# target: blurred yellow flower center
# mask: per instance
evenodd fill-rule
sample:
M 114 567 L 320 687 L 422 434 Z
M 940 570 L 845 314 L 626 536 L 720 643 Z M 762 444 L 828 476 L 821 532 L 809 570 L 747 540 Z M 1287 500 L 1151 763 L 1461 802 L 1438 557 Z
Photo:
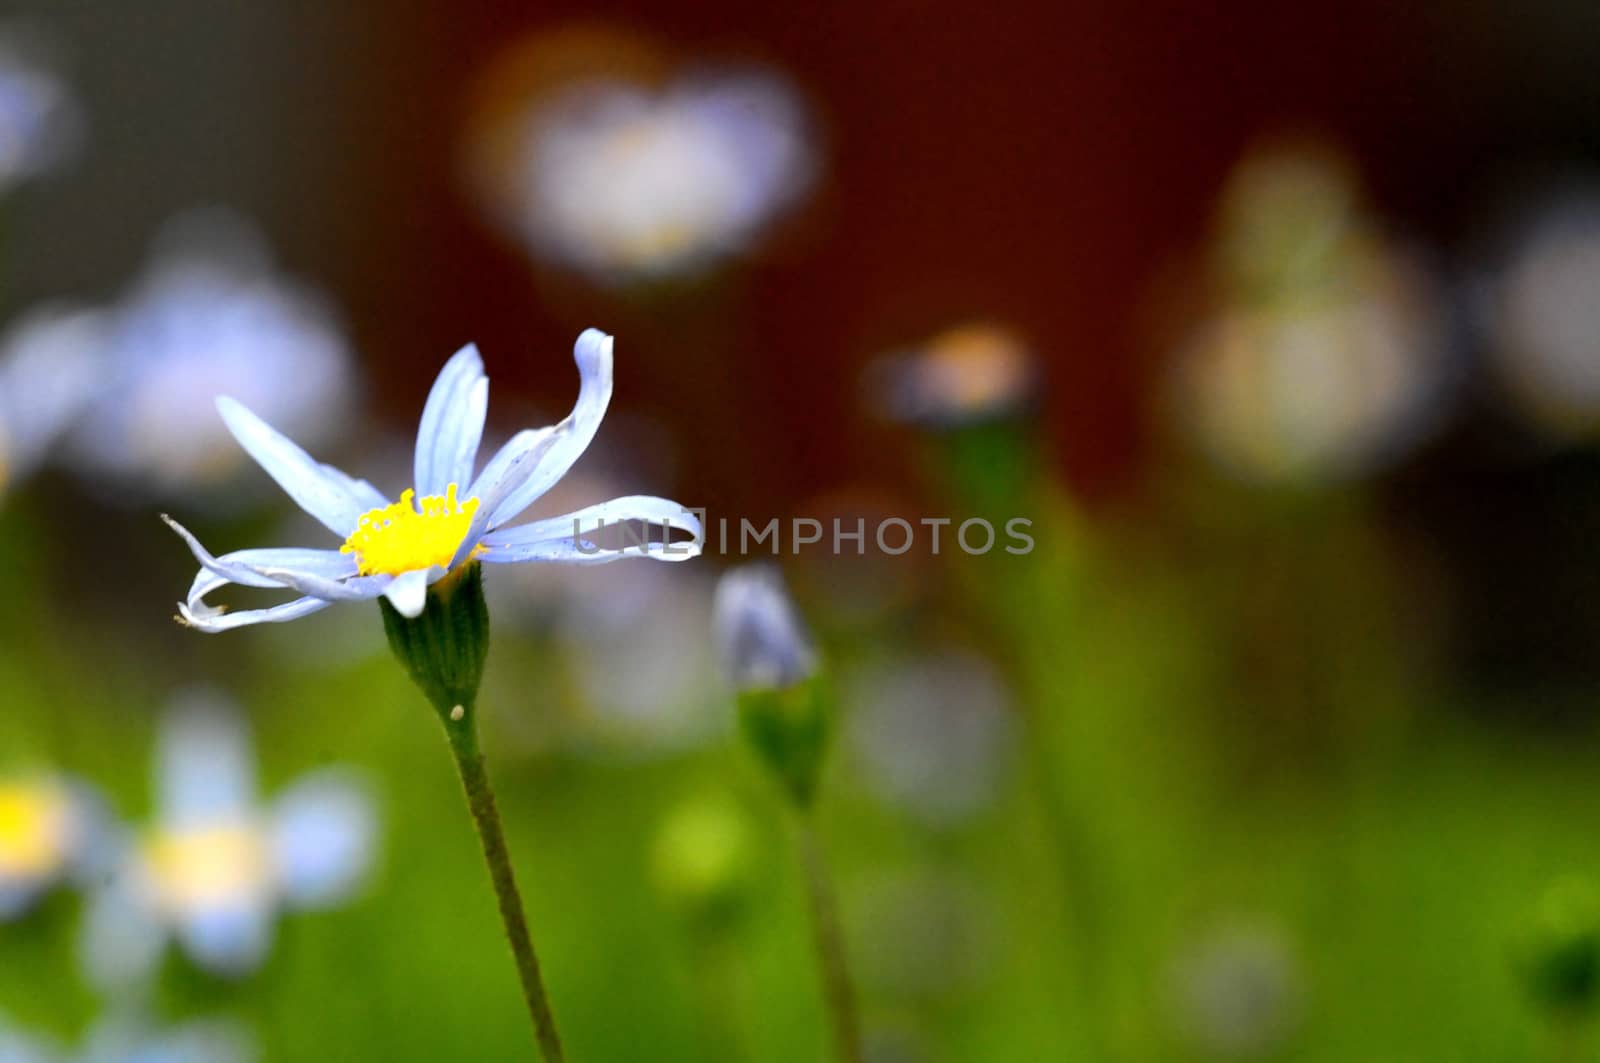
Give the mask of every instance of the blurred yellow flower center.
M 246 823 L 226 823 L 206 826 L 160 835 L 147 842 L 147 855 L 154 886 L 162 903 L 175 911 L 191 910 L 259 892 L 267 888 L 270 865 L 263 835 Z
M 69 830 L 69 817 L 64 796 L 54 788 L 29 785 L 0 785 L 0 878 L 36 878 L 53 873 L 65 859 Z
M 434 566 L 448 567 L 468 531 L 480 504 L 476 497 L 459 503 L 457 485 L 450 484 L 445 495 L 424 496 L 414 504 L 415 491 L 407 489 L 397 503 L 365 513 L 340 551 L 355 556 L 360 576 L 382 574 L 397 575 Z

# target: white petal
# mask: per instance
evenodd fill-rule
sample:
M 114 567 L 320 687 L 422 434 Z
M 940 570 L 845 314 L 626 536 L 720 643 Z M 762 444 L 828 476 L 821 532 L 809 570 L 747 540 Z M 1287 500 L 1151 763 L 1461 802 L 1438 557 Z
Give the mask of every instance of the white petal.
M 322 907 L 342 899 L 358 886 L 372 863 L 378 822 L 371 795 L 357 779 L 340 772 L 327 771 L 306 777 L 287 790 L 278 800 L 272 826 L 273 848 L 280 887 L 289 903 L 302 907 Z
M 532 475 L 499 503 L 490 516 L 489 528 L 497 528 L 514 519 L 567 473 L 593 440 L 609 404 L 613 388 L 613 337 L 597 329 L 585 329 L 576 342 L 573 354 L 580 373 L 580 394 L 571 415 L 548 430 L 552 435 L 552 444 Z
M 227 977 L 242 977 L 258 969 L 270 948 L 273 928 L 270 909 L 264 896 L 242 895 L 225 904 L 217 904 L 182 915 L 177 927 L 179 941 L 196 965 L 214 974 Z
M 256 624 L 288 622 L 311 614 L 332 605 L 329 601 L 307 596 L 274 607 L 236 612 L 227 612 L 207 607 L 197 600 L 178 603 L 178 616 L 183 623 L 205 633 L 216 633 Z
M 210 690 L 193 690 L 182 695 L 162 721 L 156 766 L 160 792 L 160 818 L 165 829 L 181 829 L 195 825 L 248 817 L 253 811 L 256 793 L 254 748 L 247 725 L 234 704 Z
M 419 496 L 442 495 L 451 482 L 463 488 L 469 483 L 486 416 L 488 383 L 476 345 L 469 344 L 457 352 L 442 368 L 430 391 L 418 430 L 414 463 L 415 488 Z
M 471 523 L 448 567 L 452 570 L 470 556 L 489 527 L 493 515 L 506 498 L 521 488 L 540 466 L 542 460 L 557 440 L 552 429 L 520 431 L 496 453 L 472 486 L 472 496 L 480 503 Z
M 228 427 L 240 444 L 301 508 L 342 538 L 347 537 L 355 528 L 361 515 L 385 504 L 380 494 L 370 485 L 349 476 L 336 468 L 318 463 L 296 444 L 272 428 L 241 404 L 230 398 L 217 399 L 217 407 Z
M 382 594 L 394 577 L 382 574 L 364 577 L 354 576 L 343 579 L 331 579 L 312 573 L 290 569 L 268 568 L 263 573 L 281 585 L 303 594 L 329 602 L 373 600 Z
M 402 616 L 414 619 L 423 612 L 426 602 L 427 589 L 430 582 L 430 570 L 415 570 L 396 577 L 388 584 L 383 593 L 394 607 Z
M 80 958 L 90 982 L 102 989 L 135 986 L 145 982 L 155 970 L 167 941 L 167 933 L 139 886 L 139 871 L 130 863 L 124 863 L 121 871 L 107 883 L 90 895 L 79 940 Z
M 183 526 L 166 514 L 161 519 L 183 539 L 203 569 L 221 578 L 223 582 L 262 588 L 285 586 L 281 582 L 262 574 L 269 568 L 289 569 L 335 579 L 356 573 L 357 563 L 354 557 L 337 550 L 302 548 L 267 548 L 239 551 L 216 558 Z M 223 584 L 216 584 L 203 593 L 210 593 Z
M 494 532 L 484 538 L 482 560 L 492 563 L 515 563 L 527 561 L 552 561 L 580 564 L 597 564 L 632 557 L 650 557 L 660 560 L 679 561 L 698 556 L 704 543 L 701 521 L 678 502 L 652 496 L 624 496 L 568 514 Z M 615 534 L 621 542 L 608 548 L 598 547 L 595 540 L 605 526 L 623 525 Z M 694 537 L 692 542 L 650 542 L 641 544 L 638 540 L 669 536 L 673 532 L 686 532 Z

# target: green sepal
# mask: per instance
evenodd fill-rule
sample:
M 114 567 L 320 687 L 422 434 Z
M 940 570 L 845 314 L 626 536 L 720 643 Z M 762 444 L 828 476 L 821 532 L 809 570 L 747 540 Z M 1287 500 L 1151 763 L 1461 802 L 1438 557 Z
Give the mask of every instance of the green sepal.
M 1600 892 L 1586 879 L 1564 879 L 1551 888 L 1523 927 L 1518 952 L 1519 965 L 1529 992 L 1536 1003 L 1554 1015 L 1578 1016 L 1592 1014 L 1600 997 Z
M 384 598 L 379 599 L 386 635 L 395 655 L 446 723 L 457 722 L 474 708 L 489 647 L 489 621 L 480 563 L 470 562 L 429 588 L 423 613 L 415 618 L 405 618 Z
M 758 756 L 800 808 L 809 808 L 814 798 L 832 725 L 831 695 L 822 676 L 818 674 L 786 687 L 750 689 L 738 695 L 738 713 L 742 732 Z

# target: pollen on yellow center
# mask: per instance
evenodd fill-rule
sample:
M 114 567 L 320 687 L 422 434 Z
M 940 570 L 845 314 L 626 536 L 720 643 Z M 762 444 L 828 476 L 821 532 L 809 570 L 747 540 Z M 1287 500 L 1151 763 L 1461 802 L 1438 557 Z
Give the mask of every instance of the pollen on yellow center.
M 51 874 L 64 862 L 69 841 L 71 819 L 65 794 L 55 787 L 42 785 L 0 784 L 0 878 L 34 879 Z
M 355 556 L 360 576 L 385 574 L 397 576 L 410 571 L 427 569 L 433 566 L 447 567 L 467 534 L 481 501 L 476 498 L 458 502 L 458 485 L 450 484 L 445 495 L 424 496 L 414 504 L 415 491 L 407 489 L 396 503 L 366 513 L 341 548 L 341 552 Z

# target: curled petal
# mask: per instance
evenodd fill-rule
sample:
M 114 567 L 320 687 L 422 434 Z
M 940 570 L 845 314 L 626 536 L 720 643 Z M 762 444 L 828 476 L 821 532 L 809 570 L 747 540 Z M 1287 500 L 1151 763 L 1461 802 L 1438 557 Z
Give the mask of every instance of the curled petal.
M 579 335 L 574 348 L 574 358 L 580 372 L 580 394 L 570 415 L 549 430 L 553 441 L 533 474 L 500 502 L 491 514 L 488 527 L 497 528 L 514 519 L 567 473 L 593 440 L 609 404 L 613 388 L 613 337 L 591 327 Z
M 418 430 L 414 464 L 414 485 L 419 496 L 443 495 L 451 482 L 463 487 L 469 484 L 485 421 L 488 393 L 488 383 L 476 345 L 469 344 L 457 352 L 442 368 L 429 394 Z
M 185 542 L 205 572 L 220 577 L 220 581 L 203 592 L 208 594 L 226 583 L 263 588 L 286 586 L 282 582 L 264 574 L 269 569 L 285 569 L 335 579 L 355 575 L 357 563 L 354 557 L 337 550 L 302 548 L 266 548 L 238 551 L 218 558 L 209 553 L 193 534 L 172 518 L 163 513 L 162 518 Z M 191 589 L 191 603 L 197 597 Z
M 230 431 L 249 454 L 283 489 L 304 510 L 342 538 L 348 536 L 355 528 L 361 515 L 384 504 L 382 496 L 370 485 L 349 476 L 336 468 L 318 463 L 296 444 L 268 425 L 244 406 L 231 398 L 224 397 L 217 399 L 217 407 Z
M 215 633 L 255 624 L 287 622 L 304 617 L 329 606 L 332 602 L 308 596 L 268 608 L 235 612 L 229 612 L 205 606 L 201 601 L 178 603 L 178 616 L 182 623 L 206 633 Z
M 580 564 L 596 564 L 632 557 L 650 557 L 658 560 L 679 561 L 698 556 L 703 544 L 703 530 L 700 520 L 680 503 L 652 496 L 625 496 L 561 516 L 494 532 L 484 538 L 482 560 L 492 563 L 516 563 L 530 561 L 549 561 Z M 591 539 L 608 525 L 622 525 L 631 530 L 643 523 L 646 538 L 652 530 L 661 530 L 663 541 L 640 543 L 629 530 L 621 547 L 601 548 Z M 672 532 L 688 533 L 694 537 L 693 542 L 671 542 Z

